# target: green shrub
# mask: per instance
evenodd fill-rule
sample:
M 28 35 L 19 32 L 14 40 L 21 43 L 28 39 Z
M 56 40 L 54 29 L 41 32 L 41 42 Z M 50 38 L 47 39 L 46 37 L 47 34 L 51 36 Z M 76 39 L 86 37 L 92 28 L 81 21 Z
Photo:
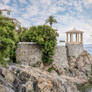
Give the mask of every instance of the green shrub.
M 56 31 L 51 27 L 46 25 L 41 25 L 39 26 L 32 26 L 28 31 L 24 31 L 22 34 L 21 39 L 21 41 L 30 42 L 35 42 L 41 47 L 42 51 L 42 60 L 44 64 L 48 65 L 52 63 L 53 62 L 53 58 L 52 58 L 54 54 L 54 49 L 56 45 L 57 39 L 56 38 L 58 35 Z
M 50 67 L 48 70 L 48 72 L 52 72 L 50 71 L 54 70 L 54 67 Z
M 14 53 L 16 46 L 17 41 L 18 43 L 18 36 L 16 30 L 15 32 L 16 29 L 15 28 L 16 26 L 14 22 L 10 19 L 2 15 L 0 15 L 0 62 L 1 64 L 6 65 L 8 61 L 11 62 L 9 61 L 13 61 L 15 53 L 15 51 Z

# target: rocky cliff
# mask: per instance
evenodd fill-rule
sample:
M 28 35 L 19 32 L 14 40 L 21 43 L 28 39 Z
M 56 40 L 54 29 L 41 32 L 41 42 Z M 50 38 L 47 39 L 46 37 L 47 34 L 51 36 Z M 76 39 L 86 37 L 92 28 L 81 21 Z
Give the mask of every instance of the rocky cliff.
M 87 83 L 88 79 L 91 75 L 91 71 L 92 65 L 91 67 L 92 61 L 92 57 L 85 51 L 83 51 L 77 59 L 74 57 L 68 57 L 68 63 L 67 61 L 68 66 L 67 67 L 63 67 L 57 63 L 53 63 L 52 65 L 48 66 L 43 66 L 42 63 L 39 63 L 39 67 L 38 65 L 33 66 L 23 65 L 15 64 L 9 65 L 6 67 L 2 67 L 0 64 L 0 92 L 82 92 L 78 90 L 77 85 L 85 83 Z

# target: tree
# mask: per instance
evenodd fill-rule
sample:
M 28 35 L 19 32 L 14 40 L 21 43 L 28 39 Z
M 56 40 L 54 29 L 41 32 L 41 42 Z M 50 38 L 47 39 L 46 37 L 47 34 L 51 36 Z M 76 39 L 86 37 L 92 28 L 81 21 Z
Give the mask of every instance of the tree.
M 15 53 L 15 51 L 14 53 L 16 46 L 17 41 L 18 43 L 18 35 L 16 31 L 15 32 L 16 28 L 16 24 L 9 18 L 5 16 L 1 15 L 0 16 L 0 63 L 4 65 L 8 63 L 7 62 L 15 60 L 15 56 L 14 58 Z
M 58 23 L 57 22 L 56 18 L 55 20 L 53 16 L 49 16 L 49 17 L 46 21 L 46 23 L 49 23 L 52 28 L 52 24 L 54 23 Z
M 24 36 L 25 36 L 27 31 L 28 31 L 28 29 L 24 27 L 21 27 L 21 32 L 20 30 L 19 37 L 20 41 L 22 41 Z
M 45 65 L 48 65 L 52 63 L 53 62 L 53 58 L 52 58 L 54 54 L 54 49 L 56 45 L 57 39 L 56 38 L 58 35 L 59 34 L 55 31 L 56 30 L 51 27 L 46 25 L 41 25 L 39 26 L 33 26 L 27 31 L 23 32 L 22 37 L 21 35 L 21 40 L 25 42 L 35 42 L 41 47 L 42 51 L 42 60 Z

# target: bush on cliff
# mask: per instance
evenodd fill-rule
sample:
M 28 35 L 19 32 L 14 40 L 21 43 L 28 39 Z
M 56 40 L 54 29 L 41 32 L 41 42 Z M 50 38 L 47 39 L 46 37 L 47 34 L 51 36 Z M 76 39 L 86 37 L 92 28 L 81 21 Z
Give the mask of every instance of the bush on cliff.
M 4 65 L 8 62 L 6 61 L 14 61 L 12 60 L 16 57 L 14 57 L 14 52 L 16 45 L 16 44 L 18 40 L 18 36 L 16 32 L 15 31 L 15 23 L 10 19 L 2 15 L 0 15 L 0 63 Z
M 56 45 L 56 38 L 58 35 L 59 34 L 55 31 L 57 30 L 55 30 L 51 27 L 46 25 L 41 25 L 39 26 L 32 26 L 29 30 L 22 33 L 22 35 L 21 40 L 27 42 L 36 42 L 39 46 L 40 44 L 40 46 L 42 50 L 42 60 L 44 64 L 48 64 L 48 65 L 52 63 L 53 62 L 53 58 L 52 58 L 54 54 L 54 49 Z

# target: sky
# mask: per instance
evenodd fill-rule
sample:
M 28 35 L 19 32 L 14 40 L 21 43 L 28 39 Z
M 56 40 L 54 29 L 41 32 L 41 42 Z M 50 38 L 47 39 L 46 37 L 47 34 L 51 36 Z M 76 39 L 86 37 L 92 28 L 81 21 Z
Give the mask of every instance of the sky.
M 61 40 L 65 40 L 65 32 L 70 30 L 74 28 L 77 30 L 85 31 L 84 32 L 84 43 L 87 44 L 92 44 L 92 0 L 0 0 L 0 9 L 8 9 L 12 11 L 10 16 L 14 18 L 15 18 L 20 21 L 22 26 L 27 27 L 29 27 L 33 25 L 43 25 L 48 17 L 52 15 L 56 19 L 58 23 L 57 24 L 53 24 L 53 28 L 55 28 L 57 29 L 59 34 L 58 41 Z

